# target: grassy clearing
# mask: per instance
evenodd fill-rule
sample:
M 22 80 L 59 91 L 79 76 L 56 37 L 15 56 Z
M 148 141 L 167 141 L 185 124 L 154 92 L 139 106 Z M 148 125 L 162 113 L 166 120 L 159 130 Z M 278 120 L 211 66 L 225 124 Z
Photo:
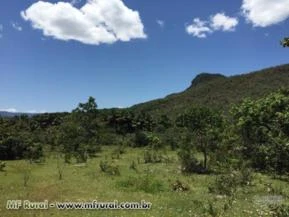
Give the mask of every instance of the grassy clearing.
M 249 216 L 270 216 L 267 210 L 267 204 L 271 202 L 265 201 L 268 196 L 282 196 L 283 202 L 288 203 L 289 191 L 289 183 L 258 174 L 254 175 L 253 185 L 238 189 L 236 195 L 232 198 L 210 193 L 208 188 L 215 179 L 217 175 L 195 175 L 185 176 L 180 173 L 178 158 L 176 152 L 166 151 L 166 161 L 162 163 L 144 164 L 143 159 L 144 149 L 127 148 L 124 154 L 115 157 L 115 147 L 104 147 L 103 151 L 98 157 L 89 160 L 87 164 L 77 164 L 62 165 L 63 169 L 62 180 L 59 179 L 59 163 L 54 155 L 48 158 L 43 165 L 35 164 L 30 164 L 24 161 L 6 161 L 6 172 L 0 172 L 0 217 L 57 216 L 81 217 L 98 216 L 187 216 Z M 50 202 L 57 201 L 90 201 L 94 200 L 103 201 L 139 201 L 144 200 L 152 203 L 152 210 L 95 210 L 91 211 L 87 210 L 76 211 L 68 210 L 62 211 L 52 208 L 48 210 L 6 210 L 6 201 L 14 199 L 36 201 L 50 200 Z M 113 175 L 101 171 L 99 162 L 105 162 L 109 165 L 118 167 L 119 174 Z M 189 191 L 173 191 L 173 185 L 178 181 L 187 187 Z

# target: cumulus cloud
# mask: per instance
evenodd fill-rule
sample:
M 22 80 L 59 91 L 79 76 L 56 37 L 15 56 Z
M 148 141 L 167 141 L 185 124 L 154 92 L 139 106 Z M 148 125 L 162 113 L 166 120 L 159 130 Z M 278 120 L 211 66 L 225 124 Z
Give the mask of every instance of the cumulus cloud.
M 243 0 L 242 7 L 241 7 L 243 14 L 247 20 L 248 21 L 254 25 L 252 26 L 261 27 L 266 27 L 275 24 L 279 23 L 289 18 L 289 0 Z
M 239 22 L 237 18 L 227 16 L 223 13 L 218 13 L 214 15 L 210 17 L 211 18 L 207 21 L 203 21 L 199 19 L 201 18 L 196 18 L 194 19 L 192 24 L 188 25 L 186 28 L 187 33 L 196 37 L 201 38 L 206 38 L 208 34 L 212 33 L 216 31 L 225 31 L 223 32 L 230 31 L 234 31 Z
M 195 18 L 192 24 L 187 26 L 186 28 L 186 32 L 189 34 L 199 38 L 206 38 L 207 36 L 207 34 L 212 32 L 211 28 L 209 27 L 207 22 L 205 21 L 200 20 L 199 18 Z
M 211 17 L 211 27 L 215 30 L 230 31 L 234 31 L 236 26 L 239 24 L 237 23 L 239 23 L 237 18 L 227 16 L 223 13 L 217 13 L 217 14 Z
M 70 3 L 64 2 L 52 3 L 40 1 L 33 4 L 26 10 L 21 12 L 23 19 L 32 23 L 33 28 L 42 30 L 45 36 L 50 36 L 56 39 L 67 41 L 71 40 L 75 40 L 86 44 L 97 45 L 101 43 L 106 43 L 111 44 L 117 41 L 128 41 L 139 38 L 145 38 L 147 37 L 144 31 L 144 27 L 138 12 L 129 8 L 120 0 L 88 0 L 79 10 Z
M 18 31 L 22 31 L 22 27 L 17 23 L 15 22 L 11 22 L 12 27 L 16 30 Z
M 158 25 L 162 28 L 165 26 L 165 22 L 162 20 L 158 20 L 156 21 Z

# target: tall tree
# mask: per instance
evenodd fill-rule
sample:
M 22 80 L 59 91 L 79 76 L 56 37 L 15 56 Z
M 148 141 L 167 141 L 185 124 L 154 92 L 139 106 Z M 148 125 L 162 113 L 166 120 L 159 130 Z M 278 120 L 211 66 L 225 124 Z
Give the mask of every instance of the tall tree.
M 204 107 L 193 107 L 192 109 L 178 116 L 176 122 L 177 126 L 186 128 L 188 132 L 189 140 L 193 142 L 193 147 L 198 151 L 203 152 L 203 165 L 204 169 L 207 169 L 208 157 L 209 153 L 214 151 L 217 147 L 219 142 L 223 124 L 223 119 L 221 115 L 217 112 L 211 109 Z
M 97 109 L 97 105 L 93 97 L 89 97 L 88 101 L 85 103 L 79 103 L 78 107 L 72 111 L 71 115 L 67 116 L 64 121 L 61 127 L 60 126 L 61 132 L 58 141 L 63 147 L 63 151 L 68 155 L 66 156 L 73 155 L 76 157 L 79 162 L 86 162 L 88 155 L 92 155 L 96 152 L 100 150 L 98 142 L 98 121 L 97 117 L 98 113 Z

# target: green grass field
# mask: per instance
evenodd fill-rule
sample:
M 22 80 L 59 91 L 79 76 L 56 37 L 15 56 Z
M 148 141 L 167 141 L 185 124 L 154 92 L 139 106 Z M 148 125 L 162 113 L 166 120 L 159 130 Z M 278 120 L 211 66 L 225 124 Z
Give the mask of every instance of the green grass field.
M 180 165 L 176 152 L 166 150 L 167 161 L 163 163 L 143 164 L 143 149 L 126 148 L 125 153 L 121 155 L 119 159 L 112 159 L 114 147 L 104 147 L 102 152 L 95 158 L 89 160 L 86 165 L 67 164 L 59 163 L 56 157 L 52 155 L 42 164 L 30 164 L 25 161 L 7 161 L 5 171 L 0 173 L 0 217 L 57 216 L 61 217 L 66 216 L 73 217 L 104 216 L 148 216 L 152 217 L 189 216 L 226 216 L 230 217 L 239 216 L 271 216 L 266 205 L 272 202 L 263 199 L 266 198 L 281 197 L 283 203 L 288 203 L 289 191 L 289 183 L 258 174 L 254 174 L 254 180 L 252 186 L 240 188 L 233 198 L 215 194 L 209 193 L 208 187 L 214 182 L 216 175 L 190 175 L 186 176 L 180 173 Z M 143 200 L 152 203 L 152 208 L 148 210 L 59 210 L 52 208 L 45 210 L 10 210 L 6 209 L 7 200 L 21 200 L 40 201 L 47 200 L 51 202 L 57 201 L 61 202 L 68 201 L 96 201 L 105 202 L 117 200 L 121 202 L 129 201 L 136 202 Z M 119 166 L 120 175 L 112 175 L 102 172 L 99 165 L 101 161 L 106 161 Z M 172 186 L 178 180 L 190 189 L 187 191 L 174 191 Z M 63 179 L 59 181 L 59 170 L 63 166 Z M 24 183 L 26 179 L 26 187 Z

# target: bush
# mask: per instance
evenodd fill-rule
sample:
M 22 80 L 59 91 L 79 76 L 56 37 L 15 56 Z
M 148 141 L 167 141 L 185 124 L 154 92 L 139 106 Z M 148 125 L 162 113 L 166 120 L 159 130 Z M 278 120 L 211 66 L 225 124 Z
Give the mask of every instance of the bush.
M 152 149 L 147 149 L 149 150 L 145 150 L 144 153 L 144 163 L 161 163 L 162 161 L 162 155 L 159 153 L 160 152 Z
M 239 181 L 241 186 L 252 185 L 252 182 L 254 178 L 253 171 L 251 168 L 241 167 L 239 177 Z
M 76 157 L 76 162 L 79 163 L 86 163 L 88 158 L 88 154 L 86 150 L 81 149 L 79 152 L 74 153 L 75 159 Z
M 136 161 L 132 161 L 129 167 L 129 169 L 131 169 L 137 172 L 138 171 L 137 166 L 135 162 Z
M 120 155 L 121 155 L 125 153 L 125 147 L 123 143 L 122 143 L 119 145 L 113 150 L 112 154 L 111 158 L 112 156 L 112 159 L 120 159 Z
M 209 188 L 210 193 L 214 193 L 224 195 L 233 196 L 237 190 L 237 188 L 239 184 L 239 179 L 238 174 L 234 171 L 228 174 L 222 175 L 221 175 L 216 178 L 214 183 Z
M 96 154 L 102 151 L 102 150 L 100 145 L 96 143 L 93 143 L 89 144 L 89 145 L 87 149 L 87 155 L 91 158 L 95 157 L 98 155 Z
M 213 184 L 209 188 L 210 192 L 224 195 L 233 196 L 237 190 L 239 186 L 251 185 L 253 178 L 253 174 L 251 169 L 243 168 L 240 169 L 242 170 L 232 170 L 225 174 L 218 176 Z
M 5 162 L 0 161 L 0 171 L 4 172 L 2 171 L 4 171 L 6 166 Z
M 72 154 L 70 153 L 65 153 L 64 157 L 65 163 L 70 164 L 71 162 Z
M 192 151 L 186 149 L 182 149 L 179 153 L 179 157 L 181 162 L 181 169 L 182 173 L 198 173 L 202 174 L 207 172 L 205 168 L 202 165 L 195 157 L 192 152 Z
M 120 175 L 119 167 L 116 165 L 110 164 L 106 161 L 101 161 L 99 165 L 102 172 L 107 173 L 105 174 L 117 176 Z
M 135 147 L 141 147 L 148 146 L 150 142 L 147 133 L 146 133 L 142 131 L 138 131 L 135 135 Z
M 172 184 L 172 190 L 175 191 L 180 192 L 189 191 L 189 186 L 185 184 L 178 180 Z
M 232 112 L 232 116 L 234 121 L 235 129 L 240 139 L 241 146 L 239 147 L 243 159 L 247 159 L 251 161 L 254 168 L 264 172 L 273 172 L 277 175 L 284 175 L 289 172 L 289 139 L 288 135 L 289 129 L 288 115 L 289 101 L 289 91 L 286 89 L 282 89 L 257 100 L 246 99 L 240 104 L 233 107 Z
M 221 210 L 220 210 L 211 202 L 209 202 L 207 208 L 206 206 L 206 210 L 205 211 L 212 217 L 220 217 L 221 215 Z
M 289 215 L 289 205 L 285 204 L 278 205 L 274 204 L 276 205 L 270 205 L 269 207 L 272 214 L 272 217 L 288 217 Z

